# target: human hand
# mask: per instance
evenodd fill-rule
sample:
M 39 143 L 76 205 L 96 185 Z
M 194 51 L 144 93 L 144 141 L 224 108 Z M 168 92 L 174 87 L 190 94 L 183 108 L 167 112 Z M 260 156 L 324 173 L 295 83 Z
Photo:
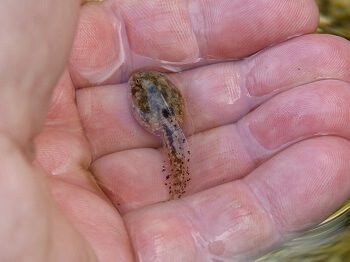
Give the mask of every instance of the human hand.
M 344 40 L 332 36 L 308 35 L 285 41 L 290 37 L 312 32 L 317 24 L 317 10 L 313 1 L 270 1 L 202 1 L 203 6 L 182 2 L 138 1 L 108 1 L 100 5 L 90 4 L 81 8 L 80 24 L 70 60 L 69 74 L 65 72 L 55 90 L 45 126 L 41 127 L 47 95 L 63 64 L 72 30 L 68 30 L 59 52 L 50 52 L 52 60 L 32 59 L 39 71 L 31 71 L 31 75 L 46 77 L 47 64 L 56 66 L 40 90 L 35 81 L 25 95 L 18 101 L 23 89 L 12 89 L 14 99 L 6 104 L 6 112 L 18 112 L 19 105 L 27 105 L 21 113 L 10 118 L 12 125 L 4 125 L 3 146 L 2 205 L 6 216 L 2 218 L 1 227 L 6 258 L 41 260 L 87 261 L 97 259 L 104 261 L 129 261 L 136 257 L 142 261 L 165 261 L 248 260 L 319 222 L 349 197 L 349 180 L 347 173 L 350 154 L 346 124 L 349 116 L 349 44 Z M 140 127 L 131 116 L 126 81 L 129 72 L 140 67 L 184 68 L 182 73 L 169 75 L 182 90 L 187 102 L 188 119 L 185 128 L 192 133 L 189 139 L 192 150 L 191 169 L 191 182 L 184 197 L 177 201 L 163 202 L 169 198 L 161 168 L 163 159 L 159 141 Z M 48 173 L 48 184 L 28 162 L 31 147 L 28 139 L 41 130 L 35 141 L 36 155 L 35 164 Z M 74 28 L 74 15 L 62 20 L 50 13 L 49 21 L 40 25 L 45 27 L 59 20 L 61 28 Z M 27 71 L 10 67 L 9 83 Z M 233 62 L 227 60 L 247 57 L 271 45 L 275 45 L 246 59 Z M 70 3 L 60 1 L 53 7 L 69 8 Z M 44 37 L 56 43 L 57 35 L 45 33 Z M 24 128 L 17 123 L 24 123 L 32 129 Z M 39 101 L 35 107 L 29 101 Z M 200 67 L 196 62 L 202 58 Z

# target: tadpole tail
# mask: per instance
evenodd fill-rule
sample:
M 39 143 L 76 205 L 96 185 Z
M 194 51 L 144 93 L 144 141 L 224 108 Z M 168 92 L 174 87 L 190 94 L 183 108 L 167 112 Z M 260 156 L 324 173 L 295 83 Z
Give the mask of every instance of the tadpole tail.
M 187 185 L 190 180 L 189 166 L 190 158 L 190 149 L 186 138 L 183 132 L 178 124 L 174 120 L 170 122 L 164 123 L 163 128 L 163 134 L 162 138 L 165 151 L 168 169 L 166 175 L 166 183 L 169 190 L 169 194 L 171 199 L 177 199 L 184 195 L 186 192 Z

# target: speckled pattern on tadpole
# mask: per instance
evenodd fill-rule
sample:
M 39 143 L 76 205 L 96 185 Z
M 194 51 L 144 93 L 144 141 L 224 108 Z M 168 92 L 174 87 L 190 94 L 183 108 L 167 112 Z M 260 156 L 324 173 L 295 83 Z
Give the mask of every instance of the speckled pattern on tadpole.
M 190 156 L 190 149 L 186 138 L 181 128 L 184 121 L 184 100 L 179 90 L 164 74 L 154 71 L 143 71 L 132 74 L 129 80 L 129 84 L 131 89 L 131 97 L 134 116 L 141 126 L 145 127 L 150 133 L 161 136 L 165 152 L 166 159 L 168 164 L 163 166 L 162 172 L 165 172 L 165 184 L 168 188 L 171 199 L 179 198 L 186 193 L 187 184 L 190 180 L 189 166 Z M 165 170 L 167 166 L 169 170 Z

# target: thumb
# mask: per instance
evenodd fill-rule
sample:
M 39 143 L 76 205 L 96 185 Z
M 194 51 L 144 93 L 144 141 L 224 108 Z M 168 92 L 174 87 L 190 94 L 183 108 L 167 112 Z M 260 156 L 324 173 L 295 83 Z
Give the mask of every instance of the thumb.
M 0 111 L 0 132 L 23 146 L 28 143 L 34 134 L 39 130 L 44 119 L 49 97 L 54 86 L 66 63 L 73 37 L 78 13 L 79 1 L 65 0 L 26 0 L 19 2 L 11 0 L 4 0 L 1 2 L 0 17 Z
M 54 85 L 65 65 L 72 41 L 79 8 L 79 2 L 70 0 L 24 0 L 20 2 L 11 0 L 2 0 L 0 11 L 0 159 L 0 261 L 90 261 L 94 256 L 87 245 L 59 213 L 52 201 L 45 182 L 44 176 L 33 166 L 25 153 L 30 147 L 30 140 L 40 129 L 45 116 L 49 98 Z

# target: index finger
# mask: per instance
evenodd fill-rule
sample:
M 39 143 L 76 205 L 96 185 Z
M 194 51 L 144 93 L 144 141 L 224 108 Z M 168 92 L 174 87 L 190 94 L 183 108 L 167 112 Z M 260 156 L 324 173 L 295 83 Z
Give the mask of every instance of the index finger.
M 257 0 L 219 0 L 215 1 L 203 0 L 159 0 L 149 1 L 135 0 L 131 1 L 121 0 L 111 0 L 99 5 L 85 5 L 82 10 L 79 27 L 71 58 L 71 74 L 76 86 L 86 86 L 110 83 L 118 83 L 124 80 L 130 71 L 142 67 L 156 67 L 171 71 L 192 67 L 199 64 L 210 63 L 218 60 L 237 59 L 250 55 L 266 47 L 280 42 L 294 36 L 314 32 L 318 22 L 318 11 L 315 2 L 311 0 L 290 1 L 286 0 L 271 1 Z

